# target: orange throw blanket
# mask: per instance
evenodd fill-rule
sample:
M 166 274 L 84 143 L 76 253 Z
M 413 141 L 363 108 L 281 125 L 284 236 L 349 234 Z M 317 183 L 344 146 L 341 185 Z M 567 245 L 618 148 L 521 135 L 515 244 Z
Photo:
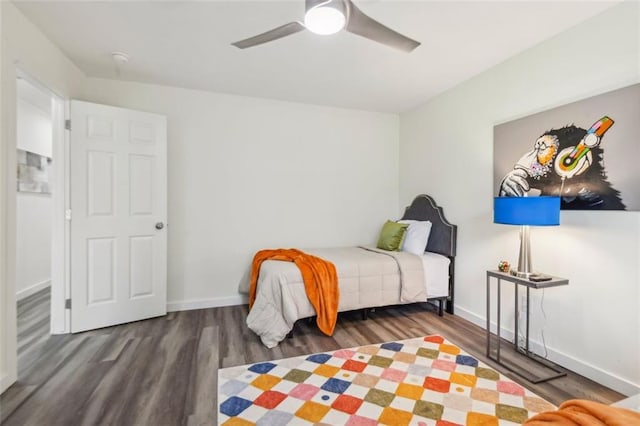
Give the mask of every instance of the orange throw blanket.
M 329 336 L 333 334 L 337 319 L 339 296 L 338 281 L 335 267 L 332 263 L 318 257 L 308 254 L 296 249 L 272 249 L 258 251 L 253 259 L 249 293 L 249 308 L 251 309 L 255 300 L 258 275 L 262 262 L 266 260 L 277 260 L 294 262 L 301 272 L 307 296 L 317 315 L 317 325 L 322 332 Z
M 541 413 L 526 421 L 523 425 L 532 426 L 621 426 L 640 425 L 640 413 L 630 410 L 622 408 L 610 406 L 592 401 L 575 399 L 567 401 L 560 405 L 559 410 Z

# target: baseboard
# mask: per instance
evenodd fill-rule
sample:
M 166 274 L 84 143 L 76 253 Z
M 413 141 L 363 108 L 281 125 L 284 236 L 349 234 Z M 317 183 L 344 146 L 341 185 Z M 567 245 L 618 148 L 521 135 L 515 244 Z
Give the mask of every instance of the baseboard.
M 227 297 L 197 300 L 185 301 L 175 301 L 167 303 L 167 311 L 169 312 L 189 310 L 213 308 L 215 307 L 232 306 L 246 304 L 248 303 L 248 296 L 244 295 L 238 295 Z
M 565 368 L 628 396 L 640 393 L 640 386 L 620 377 L 568 355 L 547 346 L 547 358 L 559 365 Z M 460 307 L 456 305 L 454 312 L 460 317 L 486 329 L 486 318 Z M 530 348 L 535 354 L 544 355 L 544 346 L 538 341 L 530 340 Z M 501 337 L 509 340 L 513 340 L 514 335 L 513 331 L 501 327 Z M 491 321 L 491 329 L 495 332 L 497 325 Z
M 50 286 L 52 281 L 46 280 L 16 292 L 16 299 L 17 301 L 21 300 L 42 290 Z
M 6 390 L 14 383 L 16 382 L 17 378 L 9 375 L 5 373 L 4 372 L 0 378 L 0 394 L 1 394 Z

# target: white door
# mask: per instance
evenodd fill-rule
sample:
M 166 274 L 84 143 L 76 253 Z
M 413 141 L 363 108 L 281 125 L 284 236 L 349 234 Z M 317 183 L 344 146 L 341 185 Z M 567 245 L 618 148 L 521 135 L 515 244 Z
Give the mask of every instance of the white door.
M 166 120 L 164 116 L 78 101 L 71 101 L 70 171 L 71 235 L 71 331 L 76 332 L 139 320 L 166 314 L 167 202 L 166 145 Z

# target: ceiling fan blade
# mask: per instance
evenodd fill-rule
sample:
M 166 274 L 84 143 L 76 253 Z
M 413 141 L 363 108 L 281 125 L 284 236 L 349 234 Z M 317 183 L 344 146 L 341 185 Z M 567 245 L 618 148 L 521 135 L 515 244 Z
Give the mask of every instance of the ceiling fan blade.
M 407 37 L 387 27 L 365 14 L 350 0 L 345 0 L 349 11 L 348 21 L 346 27 L 347 31 L 366 38 L 406 52 L 410 52 L 417 48 L 421 43 Z
M 249 38 L 232 43 L 236 47 L 243 49 L 275 40 L 304 30 L 306 28 L 299 22 L 291 22 L 271 30 Z

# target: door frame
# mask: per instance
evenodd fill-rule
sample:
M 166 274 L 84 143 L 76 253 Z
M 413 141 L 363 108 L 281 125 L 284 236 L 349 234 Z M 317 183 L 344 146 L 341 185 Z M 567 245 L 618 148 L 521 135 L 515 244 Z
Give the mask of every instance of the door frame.
M 2 146 L 4 175 L 0 179 L 4 187 L 0 188 L 1 202 L 4 206 L 4 220 L 2 232 L 4 241 L 0 251 L 2 258 L 0 276 L 4 283 L 0 288 L 3 317 L 0 338 L 4 351 L 0 374 L 0 394 L 17 380 L 17 317 L 15 285 L 16 273 L 16 222 L 17 195 L 16 190 L 16 176 L 17 98 L 17 79 L 21 77 L 52 97 L 52 151 L 54 156 L 60 156 L 52 165 L 53 183 L 62 190 L 52 192 L 52 247 L 63 247 L 63 250 L 52 251 L 51 302 L 51 316 L 50 333 L 55 334 L 68 333 L 70 329 L 69 310 L 65 309 L 65 301 L 70 293 L 69 271 L 69 228 L 65 218 L 65 207 L 69 203 L 68 154 L 68 133 L 65 129 L 65 121 L 68 116 L 68 99 L 48 87 L 14 62 L 8 66 L 2 65 L 2 133 L 0 141 L 4 142 Z
M 52 248 L 63 248 L 51 250 L 51 289 L 50 334 L 63 334 L 68 333 L 70 329 L 69 310 L 65 308 L 65 301 L 70 294 L 69 268 L 70 264 L 68 255 L 70 228 L 64 212 L 69 208 L 69 133 L 65 128 L 65 123 L 69 113 L 69 101 L 57 94 L 28 73 L 16 66 L 16 78 L 22 78 L 50 97 L 52 101 L 51 119 L 52 123 L 52 154 L 53 160 L 51 170 L 52 183 L 54 189 L 51 194 L 52 206 L 52 236 L 51 240 Z M 8 225 L 15 227 L 15 214 L 12 222 Z M 11 242 L 16 244 L 16 237 Z M 17 113 L 14 121 L 17 121 Z M 12 266 L 15 266 L 15 258 Z
M 65 126 L 66 121 L 69 116 L 69 100 L 58 96 L 51 92 L 52 98 L 52 121 L 53 133 L 52 146 L 53 157 L 57 159 L 57 168 L 54 164 L 53 173 L 53 182 L 59 189 L 52 192 L 52 248 L 61 247 L 61 250 L 52 249 L 51 280 L 51 301 L 50 334 L 64 334 L 70 332 L 70 309 L 66 309 L 66 299 L 69 299 L 71 295 L 69 274 L 70 266 L 70 224 L 65 213 L 70 209 L 69 151 L 70 133 Z

